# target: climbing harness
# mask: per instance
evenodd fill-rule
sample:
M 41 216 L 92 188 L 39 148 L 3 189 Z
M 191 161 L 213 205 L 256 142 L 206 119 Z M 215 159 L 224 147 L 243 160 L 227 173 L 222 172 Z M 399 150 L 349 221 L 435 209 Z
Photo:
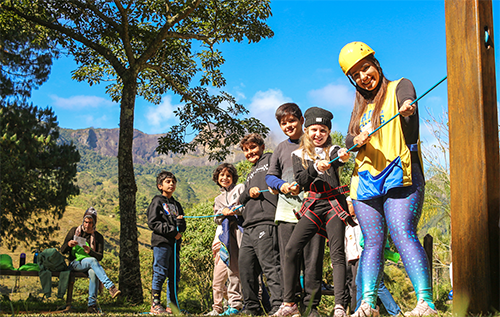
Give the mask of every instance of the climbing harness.
M 426 95 L 448 78 L 446 76 L 429 89 L 423 94 L 412 102 L 410 106 L 412 105 Z M 384 126 L 390 122 L 401 114 L 399 111 L 397 114 L 396 114 L 387 121 L 385 122 L 376 129 L 369 134 L 368 136 L 372 135 Z M 354 148 L 358 146 L 358 144 L 357 143 L 352 146 L 352 147 L 348 149 L 346 153 L 347 153 L 351 152 Z M 329 164 L 330 164 L 339 159 L 341 157 L 338 156 L 329 162 Z
M 308 197 L 305 197 L 303 203 L 299 212 L 294 211 L 295 216 L 299 221 L 302 217 L 306 217 L 316 225 L 318 229 L 318 234 L 327 238 L 326 230 L 325 228 L 330 220 L 337 216 L 347 225 L 348 224 L 353 227 L 357 225 L 354 221 L 349 213 L 345 211 L 339 202 L 337 197 L 341 197 L 348 193 L 349 193 L 349 188 L 346 184 L 335 188 L 326 188 L 322 191 L 317 189 L 308 191 Z M 321 200 L 327 200 L 332 208 L 324 215 L 319 215 L 313 211 L 313 204 Z

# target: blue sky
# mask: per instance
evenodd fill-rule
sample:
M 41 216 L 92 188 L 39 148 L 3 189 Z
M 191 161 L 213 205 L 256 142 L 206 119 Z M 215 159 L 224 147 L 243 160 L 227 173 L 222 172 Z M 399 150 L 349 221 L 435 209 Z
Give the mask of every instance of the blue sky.
M 276 0 L 271 3 L 273 16 L 267 21 L 275 34 L 273 38 L 255 44 L 239 43 L 224 44 L 219 47 L 226 60 L 222 70 L 228 83 L 224 89 L 233 95 L 250 110 L 250 115 L 260 119 L 276 133 L 278 141 L 284 139 L 274 117 L 274 111 L 280 104 L 290 101 L 297 103 L 303 111 L 312 106 L 318 106 L 330 110 L 335 115 L 331 129 L 346 133 L 355 91 L 339 68 L 338 61 L 339 50 L 346 44 L 353 41 L 363 41 L 374 49 L 387 78 L 393 80 L 405 77 L 412 81 L 419 95 L 446 76 L 446 44 L 444 0 L 412 1 L 292 1 Z M 48 82 L 34 92 L 31 101 L 36 105 L 53 109 L 62 128 L 79 129 L 91 127 L 98 128 L 117 128 L 119 123 L 119 104 L 113 103 L 105 93 L 104 85 L 92 86 L 71 80 L 71 71 L 77 68 L 71 58 L 61 58 L 55 62 Z M 179 106 L 180 101 L 176 95 L 170 93 L 164 96 L 160 105 L 151 104 L 139 98 L 136 102 L 135 128 L 149 134 L 165 133 L 175 121 L 172 110 Z M 422 125 L 421 136 L 423 143 L 428 145 L 435 142 L 423 123 L 429 111 L 436 116 L 442 115 L 447 109 L 447 91 L 445 82 L 419 102 Z M 494 31 L 500 32 L 500 0 L 493 0 Z M 496 49 L 497 97 L 500 91 L 500 53 Z

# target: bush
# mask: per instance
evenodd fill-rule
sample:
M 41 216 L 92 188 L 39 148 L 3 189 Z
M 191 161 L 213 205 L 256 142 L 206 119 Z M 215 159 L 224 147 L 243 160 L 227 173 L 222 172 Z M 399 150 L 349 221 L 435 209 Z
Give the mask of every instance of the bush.
M 180 259 L 181 263 L 181 271 L 180 292 L 178 298 L 180 307 L 192 313 L 202 313 L 200 312 L 211 310 L 212 300 L 212 282 L 214 262 L 211 247 L 216 229 L 216 225 L 212 218 L 203 218 L 199 219 L 187 219 L 187 229 L 183 236 Z M 186 215 L 213 215 L 213 201 L 195 205 L 191 210 L 186 211 Z

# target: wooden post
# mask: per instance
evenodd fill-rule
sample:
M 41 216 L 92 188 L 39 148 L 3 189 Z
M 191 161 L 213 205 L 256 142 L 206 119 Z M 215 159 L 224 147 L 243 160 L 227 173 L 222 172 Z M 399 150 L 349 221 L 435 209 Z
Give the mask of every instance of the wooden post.
M 427 258 L 429 265 L 430 273 L 431 287 L 433 287 L 433 238 L 430 234 L 426 234 L 424 238 L 424 242 L 423 246 L 427 256 Z
M 500 186 L 499 148 L 494 49 L 494 45 L 485 44 L 485 31 L 493 40 L 492 0 L 445 0 L 447 55 L 448 81 L 448 103 L 449 117 L 451 198 L 454 299 L 469 300 L 467 312 L 475 314 L 491 312 L 493 308 L 498 310 L 500 301 L 499 294 L 500 282 L 499 237 Z M 457 309 L 465 303 L 454 302 L 454 313 L 460 313 Z

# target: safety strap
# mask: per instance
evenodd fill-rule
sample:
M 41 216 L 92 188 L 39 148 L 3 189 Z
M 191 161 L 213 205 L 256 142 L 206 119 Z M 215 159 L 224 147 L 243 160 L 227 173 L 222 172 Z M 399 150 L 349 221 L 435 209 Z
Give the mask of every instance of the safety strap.
M 349 213 L 345 211 L 339 203 L 336 197 L 349 192 L 349 186 L 345 185 L 327 191 L 318 193 L 310 191 L 308 197 L 304 201 L 302 206 L 299 212 L 295 212 L 295 216 L 299 219 L 304 216 L 317 225 L 318 229 L 318 234 L 322 235 L 323 231 L 326 235 L 325 225 L 337 215 L 346 225 L 348 224 L 354 227 L 358 224 L 354 221 Z M 323 219 L 311 210 L 311 205 L 318 200 L 328 200 L 332 208 L 331 208 Z

